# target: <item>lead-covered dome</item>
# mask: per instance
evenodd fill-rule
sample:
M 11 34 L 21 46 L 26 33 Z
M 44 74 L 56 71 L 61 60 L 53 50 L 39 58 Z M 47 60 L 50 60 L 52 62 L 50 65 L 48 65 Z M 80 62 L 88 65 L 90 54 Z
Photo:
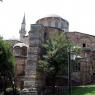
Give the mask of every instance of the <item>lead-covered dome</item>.
M 23 43 L 18 43 L 14 45 L 13 48 L 16 47 L 27 47 L 29 46 Z
M 23 57 L 27 56 L 27 50 L 28 46 L 26 44 L 22 43 L 18 43 L 14 45 L 13 48 L 13 52 L 15 56 L 23 56 Z
M 58 28 L 62 30 L 64 30 L 64 32 L 68 32 L 69 30 L 69 25 L 68 21 L 64 19 L 57 15 L 50 15 L 50 16 L 42 18 L 38 20 L 37 20 L 36 24 L 41 24 L 47 27 L 51 27 Z

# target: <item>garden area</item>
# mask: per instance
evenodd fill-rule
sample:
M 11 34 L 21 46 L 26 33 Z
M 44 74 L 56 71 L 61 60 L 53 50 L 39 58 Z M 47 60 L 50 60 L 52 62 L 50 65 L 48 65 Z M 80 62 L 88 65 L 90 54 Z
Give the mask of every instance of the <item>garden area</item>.
M 87 85 L 83 86 L 80 86 L 73 89 L 72 88 L 72 92 L 71 95 L 95 95 L 95 85 Z M 67 95 L 68 95 L 68 94 L 67 93 Z
M 65 93 L 59 93 L 59 92 L 55 94 L 50 94 L 53 95 L 95 95 L 95 85 L 85 85 L 81 86 L 75 87 L 71 89 L 71 93 L 68 92 L 70 91 L 66 91 Z

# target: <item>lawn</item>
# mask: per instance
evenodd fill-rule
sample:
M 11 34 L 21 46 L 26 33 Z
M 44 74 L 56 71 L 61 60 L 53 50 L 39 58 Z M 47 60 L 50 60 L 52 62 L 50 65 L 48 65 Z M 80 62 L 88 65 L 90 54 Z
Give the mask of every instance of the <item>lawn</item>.
M 71 95 L 95 95 L 95 85 L 86 85 L 84 86 L 80 86 L 72 88 L 71 93 Z M 57 95 L 69 95 L 69 93 L 67 91 L 66 93 L 58 94 L 54 94 Z
M 86 86 L 81 86 L 73 88 L 72 87 L 71 95 L 95 95 L 95 85 L 84 85 Z M 70 95 L 67 93 L 63 94 L 66 95 Z

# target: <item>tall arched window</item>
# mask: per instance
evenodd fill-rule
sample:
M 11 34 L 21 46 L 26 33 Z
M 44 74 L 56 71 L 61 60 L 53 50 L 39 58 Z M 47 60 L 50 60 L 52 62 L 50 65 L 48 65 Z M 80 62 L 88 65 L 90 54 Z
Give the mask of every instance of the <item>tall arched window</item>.
M 27 56 L 27 47 L 23 46 L 21 49 L 21 55 L 23 56 Z
M 20 48 L 21 47 L 17 46 L 15 47 L 14 48 L 14 55 L 16 56 L 20 56 Z
M 64 28 L 64 24 L 65 23 L 61 22 L 61 29 Z
M 58 23 L 59 22 L 55 21 L 55 27 L 58 27 Z
M 51 26 L 51 21 L 48 21 L 48 26 Z

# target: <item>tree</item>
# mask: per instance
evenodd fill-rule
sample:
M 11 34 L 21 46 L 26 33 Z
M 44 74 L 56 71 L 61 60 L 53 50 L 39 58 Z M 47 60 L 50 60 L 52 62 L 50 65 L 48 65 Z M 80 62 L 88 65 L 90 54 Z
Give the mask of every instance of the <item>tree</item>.
M 3 82 L 3 89 L 5 93 L 5 90 L 10 80 L 11 84 L 12 84 L 12 78 L 14 77 L 15 69 L 15 63 L 14 58 L 12 54 L 11 46 L 5 41 L 2 39 L 0 39 L 0 78 Z
M 59 34 L 58 36 L 58 34 L 50 39 L 46 41 L 46 43 L 41 46 L 44 48 L 44 53 L 41 60 L 39 62 L 39 69 L 43 72 L 44 72 L 46 76 L 46 80 L 48 79 L 53 89 L 53 92 L 55 92 L 55 82 L 56 76 L 60 70 L 63 65 L 63 68 L 65 72 L 68 66 L 68 49 L 72 46 L 71 42 L 67 39 L 63 33 Z

